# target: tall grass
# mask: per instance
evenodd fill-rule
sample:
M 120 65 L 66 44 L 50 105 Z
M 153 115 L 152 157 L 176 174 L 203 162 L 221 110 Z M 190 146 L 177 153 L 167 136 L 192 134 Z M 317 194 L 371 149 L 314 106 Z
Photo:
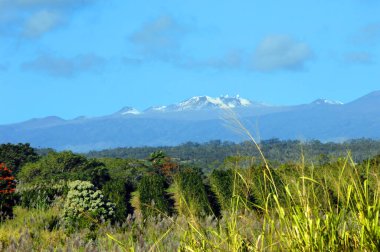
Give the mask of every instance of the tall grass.
M 38 251 L 52 249 L 69 249 L 73 251 L 84 251 L 91 248 L 96 251 L 268 251 L 380 251 L 380 225 L 379 221 L 380 211 L 378 169 L 368 165 L 356 165 L 349 156 L 341 160 L 337 168 L 314 166 L 300 162 L 288 167 L 268 170 L 264 167 L 257 167 L 251 171 L 238 165 L 230 170 L 232 177 L 230 198 L 223 198 L 227 202 L 219 218 L 212 215 L 206 216 L 191 214 L 194 210 L 188 211 L 189 215 L 178 215 L 170 216 L 163 214 L 159 216 L 145 218 L 143 222 L 137 221 L 132 215 L 123 223 L 112 225 L 99 225 L 96 237 L 88 237 L 89 230 L 80 230 L 70 236 L 61 230 L 59 223 L 60 209 L 55 205 L 48 209 L 27 209 L 19 207 L 15 208 L 15 219 L 4 222 L 0 227 L 0 244 L 3 251 L 24 251 L 28 247 Z M 251 193 L 262 199 L 252 203 L 246 195 Z M 182 207 L 190 206 L 184 196 L 181 200 Z M 260 179 L 254 178 L 260 175 Z
M 269 165 L 256 141 L 250 133 L 234 115 L 233 122 L 251 139 L 258 149 L 264 164 L 260 174 L 256 174 L 256 178 L 249 178 L 245 170 L 236 167 L 233 171 L 234 177 L 231 204 L 226 204 L 225 197 L 221 200 L 224 206 L 229 206 L 216 228 L 208 229 L 203 227 L 198 229 L 193 225 L 190 233 L 186 233 L 181 246 L 184 250 L 195 251 L 217 250 L 226 251 L 350 251 L 380 251 L 380 206 L 379 193 L 380 183 L 377 169 L 369 164 L 364 169 L 353 162 L 350 153 L 334 167 L 320 167 L 316 168 L 312 165 L 306 166 L 303 158 L 293 169 L 294 174 L 278 171 L 282 180 L 277 179 L 277 174 Z M 254 189 L 259 191 L 261 198 L 256 210 L 252 210 L 246 203 L 246 199 L 238 192 L 240 179 L 248 191 Z M 219 189 L 219 197 L 223 196 Z

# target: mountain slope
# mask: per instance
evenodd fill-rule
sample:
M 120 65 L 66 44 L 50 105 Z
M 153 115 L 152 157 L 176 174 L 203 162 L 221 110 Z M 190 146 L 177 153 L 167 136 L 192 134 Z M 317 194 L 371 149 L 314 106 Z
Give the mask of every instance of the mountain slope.
M 51 117 L 30 120 L 22 123 L 0 126 L 0 142 L 28 142 L 37 147 L 51 147 L 59 150 L 70 149 L 77 151 L 85 151 L 126 146 L 144 146 L 175 145 L 189 141 L 202 142 L 216 139 L 234 141 L 241 141 L 246 139 L 240 132 L 229 117 L 232 109 L 239 116 L 244 125 L 259 139 L 277 138 L 284 139 L 318 139 L 324 141 L 339 141 L 351 138 L 359 138 L 363 137 L 380 138 L 380 92 L 374 92 L 347 104 L 320 99 L 309 104 L 293 106 L 271 106 L 253 102 L 239 97 L 230 97 L 226 96 L 215 98 L 204 96 L 194 97 L 177 104 L 164 106 L 160 110 L 151 108 L 142 112 L 130 107 L 126 107 L 115 113 L 107 116 L 92 118 L 80 117 L 73 120 L 66 120 L 56 117 Z

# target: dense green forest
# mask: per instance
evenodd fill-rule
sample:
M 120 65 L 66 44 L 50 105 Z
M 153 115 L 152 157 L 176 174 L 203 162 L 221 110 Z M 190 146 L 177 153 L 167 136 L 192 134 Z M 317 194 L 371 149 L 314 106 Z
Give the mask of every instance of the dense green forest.
M 69 151 L 37 150 L 26 144 L 0 144 L 0 251 L 62 250 L 75 251 L 284 251 L 371 251 L 380 249 L 380 181 L 378 177 L 380 170 L 380 142 L 366 139 L 349 141 L 342 144 L 331 143 L 287 141 L 273 140 L 261 142 L 262 155 L 254 145 L 248 142 L 237 144 L 214 141 L 203 144 L 188 143 L 177 147 L 147 148 L 125 148 L 89 153 L 85 155 L 73 153 Z
M 120 148 L 98 151 L 93 151 L 86 154 L 87 157 L 96 158 L 104 157 L 142 159 L 146 157 L 151 153 L 160 150 L 164 152 L 168 155 L 181 161 L 195 164 L 201 167 L 205 171 L 209 171 L 223 164 L 226 158 L 233 156 L 240 156 L 259 157 L 259 153 L 255 144 L 250 141 L 240 143 L 226 142 L 216 140 L 201 144 L 190 142 L 177 146 L 170 147 L 166 146 L 158 147 Z M 360 162 L 373 156 L 380 154 L 380 141 L 369 139 L 359 139 L 346 141 L 342 143 L 337 143 L 333 142 L 323 143 L 317 140 L 302 142 L 298 140 L 287 140 L 272 139 L 261 141 L 259 145 L 265 156 L 269 161 L 279 163 L 301 161 L 302 155 L 307 162 L 321 163 L 336 159 L 336 158 L 346 156 L 349 151 L 352 157 L 355 162 Z

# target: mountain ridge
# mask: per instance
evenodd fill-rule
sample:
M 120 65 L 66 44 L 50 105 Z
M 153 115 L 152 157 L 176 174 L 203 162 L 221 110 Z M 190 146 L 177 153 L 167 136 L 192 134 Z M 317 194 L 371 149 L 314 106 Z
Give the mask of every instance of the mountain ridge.
M 261 139 L 277 138 L 282 139 L 317 139 L 323 141 L 333 141 L 345 139 L 366 137 L 373 138 L 380 138 L 380 92 L 376 91 L 348 103 L 343 104 L 325 99 L 319 99 L 311 103 L 291 106 L 274 106 L 250 101 L 239 96 L 223 96 L 215 98 L 208 96 L 196 96 L 175 104 L 167 105 L 160 111 L 139 111 L 132 107 L 124 107 L 113 114 L 97 117 L 79 117 L 71 120 L 67 120 L 53 116 L 28 120 L 20 123 L 5 125 L 0 125 L 0 143 L 12 142 L 10 143 L 28 142 L 37 147 L 50 147 L 59 150 L 70 149 L 76 151 L 85 151 L 128 146 L 146 146 L 175 145 L 190 141 L 201 142 L 218 139 L 236 142 L 246 140 L 242 135 L 231 130 L 237 125 L 230 125 L 231 120 L 229 111 L 233 111 L 254 135 Z

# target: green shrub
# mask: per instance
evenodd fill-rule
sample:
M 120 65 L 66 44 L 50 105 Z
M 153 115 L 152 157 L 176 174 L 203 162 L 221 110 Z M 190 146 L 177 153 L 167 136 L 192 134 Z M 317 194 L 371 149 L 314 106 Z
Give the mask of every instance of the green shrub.
M 215 194 L 222 210 L 227 211 L 233 208 L 242 209 L 257 209 L 257 207 L 262 201 L 259 199 L 264 199 L 264 193 L 261 187 L 264 182 L 262 173 L 257 169 L 253 167 L 247 169 L 243 169 L 231 168 L 227 170 L 214 170 L 210 176 L 211 189 Z
M 131 197 L 131 193 L 133 192 L 133 188 L 132 184 L 128 181 L 123 180 L 119 179 L 117 180 L 112 180 L 108 182 L 103 186 L 102 191 L 105 197 L 112 202 L 115 203 L 115 221 L 122 223 L 129 213 L 130 214 L 134 211 L 131 207 L 129 202 Z
M 167 215 L 170 211 L 170 204 L 166 192 L 167 186 L 165 178 L 163 176 L 156 174 L 146 174 L 141 180 L 138 187 L 138 193 L 140 206 L 140 210 L 143 217 L 145 219 L 151 216 L 157 216 L 161 214 Z
M 230 170 L 215 170 L 211 173 L 210 177 L 211 187 L 212 190 L 215 194 L 217 198 L 219 204 L 222 210 L 226 210 L 230 209 L 232 201 L 233 193 L 233 188 L 234 176 L 233 171 L 229 169 Z
M 218 184 L 220 188 L 217 193 L 221 194 L 226 193 L 228 194 L 224 196 L 232 196 L 233 200 L 228 203 L 234 203 L 233 207 L 237 207 L 240 209 L 254 209 L 259 210 L 264 206 L 268 196 L 272 194 L 279 194 L 283 195 L 283 194 L 278 187 L 282 182 L 276 171 L 264 162 L 260 162 L 253 158 L 248 156 L 230 156 L 224 160 L 224 167 L 229 170 L 228 174 L 218 174 L 220 182 L 216 182 L 217 178 L 215 178 L 216 174 L 214 174 L 214 182 Z M 223 191 L 226 190 L 231 191 L 228 193 Z M 228 183 L 223 186 L 223 183 Z M 214 192 L 215 190 L 215 184 L 214 186 Z
M 96 189 L 94 185 L 90 182 L 77 180 L 69 183 L 69 189 L 64 206 L 63 217 L 64 225 L 69 232 L 76 229 L 85 228 L 95 229 L 96 225 L 113 218 L 115 214 L 115 204 L 106 201 L 101 191 Z
M 45 209 L 49 208 L 56 198 L 66 196 L 68 189 L 67 183 L 64 181 L 57 183 L 47 183 L 43 184 L 41 183 L 35 185 L 25 186 L 20 186 L 17 193 L 19 198 L 19 205 L 26 208 Z
M 176 209 L 178 213 L 187 216 L 205 216 L 213 214 L 213 211 L 210 204 L 205 186 L 203 183 L 202 174 L 200 170 L 193 168 L 186 168 L 177 173 L 174 177 L 174 181 L 169 190 L 172 195 L 175 202 Z
M 246 170 L 240 170 L 239 172 L 241 176 L 239 176 L 243 184 L 247 183 L 248 186 L 247 190 L 243 189 L 243 194 L 246 199 L 248 203 L 248 207 L 252 208 L 257 210 L 263 208 L 268 203 L 267 199 L 269 195 L 275 195 L 282 204 L 286 199 L 286 194 L 284 185 L 283 181 L 276 170 L 271 167 L 268 167 L 264 165 L 254 165 Z M 269 207 L 273 207 L 273 205 L 268 205 Z M 245 184 L 243 188 L 247 187 Z

